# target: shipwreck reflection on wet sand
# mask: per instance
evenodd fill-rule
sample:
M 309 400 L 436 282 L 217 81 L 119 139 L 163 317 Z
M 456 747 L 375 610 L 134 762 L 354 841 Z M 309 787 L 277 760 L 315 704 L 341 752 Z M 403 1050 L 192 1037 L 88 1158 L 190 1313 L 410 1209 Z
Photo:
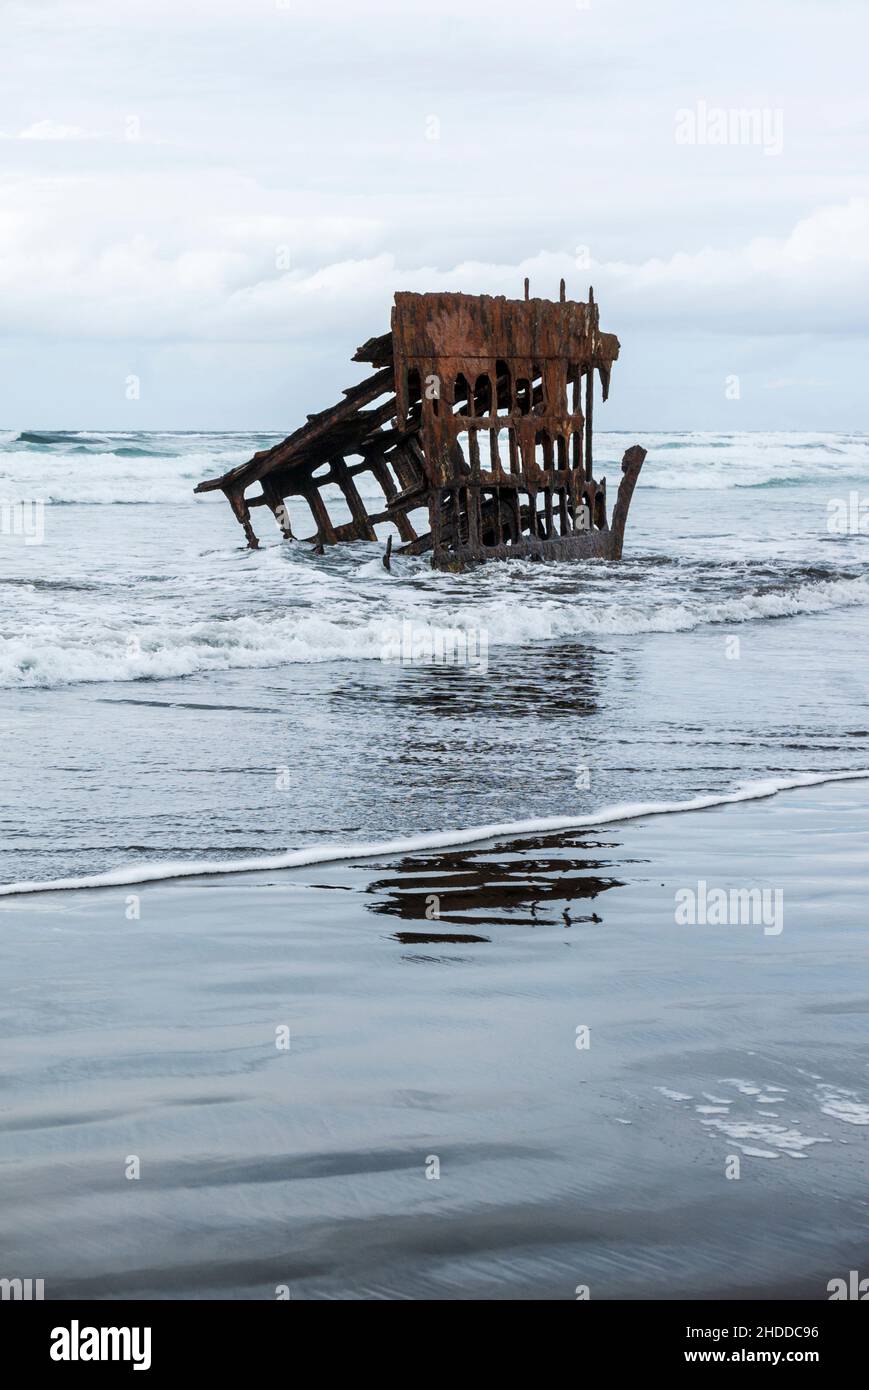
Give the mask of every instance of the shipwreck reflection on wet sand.
M 603 872 L 616 862 L 604 853 L 618 848 L 617 842 L 576 836 L 549 836 L 518 846 L 503 845 L 493 849 L 468 848 L 406 857 L 388 866 L 389 875 L 373 877 L 366 890 L 376 898 L 367 906 L 372 912 L 428 924 L 425 934 L 397 932 L 400 941 L 489 941 L 475 932 L 500 926 L 570 926 L 604 922 L 598 911 L 579 911 L 609 890 L 623 885 L 624 880 Z M 438 931 L 438 923 L 466 929 L 461 935 Z

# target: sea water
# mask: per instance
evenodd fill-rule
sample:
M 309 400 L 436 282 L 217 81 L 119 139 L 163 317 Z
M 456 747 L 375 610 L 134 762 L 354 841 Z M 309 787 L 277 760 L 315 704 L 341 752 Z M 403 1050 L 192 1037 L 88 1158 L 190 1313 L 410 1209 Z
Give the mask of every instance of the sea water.
M 4 762 L 0 883 L 100 874 L 139 863 L 225 861 L 514 822 L 590 815 L 605 807 L 728 794 L 747 781 L 862 769 L 869 761 L 867 618 L 869 607 L 868 435 L 860 434 L 599 434 L 595 474 L 606 474 L 613 506 L 623 451 L 636 440 L 649 450 L 629 518 L 623 563 L 493 563 L 457 576 L 433 572 L 426 557 L 394 556 L 391 573 L 381 563 L 386 538 L 313 552 L 307 544 L 283 541 L 267 508 L 252 513 L 263 547 L 252 552 L 221 493 L 194 496 L 193 488 L 273 442 L 257 435 L 8 431 L 0 440 L 0 708 Z M 289 506 L 297 536 L 313 529 L 305 507 Z M 419 661 L 405 642 L 396 660 L 396 633 L 418 634 Z M 478 653 L 474 662 L 430 659 L 441 650 Z M 377 484 L 363 474 L 364 497 L 374 504 Z

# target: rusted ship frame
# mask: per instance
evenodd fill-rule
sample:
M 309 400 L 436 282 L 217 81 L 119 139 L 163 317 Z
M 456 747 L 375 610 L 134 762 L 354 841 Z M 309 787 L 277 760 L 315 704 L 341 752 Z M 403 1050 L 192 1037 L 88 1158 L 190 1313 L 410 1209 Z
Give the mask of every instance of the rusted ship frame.
M 559 302 L 530 298 L 527 279 L 524 300 L 450 293 L 396 293 L 390 332 L 367 341 L 352 358 L 376 368 L 374 374 L 345 392 L 340 404 L 313 416 L 290 437 L 220 477 L 200 482 L 195 492 L 224 491 L 251 547 L 258 545 L 250 510 L 264 505 L 272 511 L 285 538 L 294 540 L 286 498 L 300 497 L 308 504 L 316 530 L 307 540 L 319 548 L 345 541 L 377 539 L 376 524 L 393 522 L 402 543 L 397 553 L 431 554 L 434 567 L 456 569 L 491 558 L 621 558 L 628 507 L 646 452 L 636 445 L 626 451 L 611 521 L 607 514 L 606 479 L 594 480 L 592 433 L 595 371 L 605 401 L 620 342 L 599 329 L 599 311 L 591 289 L 587 303 L 566 300 L 563 280 Z M 321 493 L 329 484 L 338 484 L 351 519 L 335 525 Z M 369 513 L 355 480 L 370 472 L 383 494 L 383 507 Z M 426 508 L 429 530 L 419 535 L 410 515 Z M 480 450 L 488 435 L 487 459 Z

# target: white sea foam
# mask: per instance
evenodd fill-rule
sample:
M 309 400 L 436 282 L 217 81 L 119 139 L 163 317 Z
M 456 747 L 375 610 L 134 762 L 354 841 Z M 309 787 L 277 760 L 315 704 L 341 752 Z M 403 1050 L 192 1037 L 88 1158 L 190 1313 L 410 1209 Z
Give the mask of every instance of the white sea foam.
M 204 452 L 175 456 L 141 456 L 110 452 L 60 454 L 37 451 L 0 451 L 0 469 L 6 491 L 17 496 L 38 496 L 48 505 L 190 505 L 203 501 L 194 497 L 194 486 L 213 466 L 212 456 Z M 133 450 L 137 447 L 133 439 L 118 448 Z M 242 460 L 234 458 L 226 467 Z
M 770 797 L 787 790 L 869 778 L 869 768 L 857 771 L 800 774 L 787 778 L 770 778 L 747 783 L 730 793 L 702 795 L 685 802 L 632 803 L 604 808 L 591 814 L 532 819 L 475 826 L 461 830 L 434 832 L 377 842 L 322 845 L 275 855 L 226 861 L 214 860 L 138 863 L 97 874 L 63 879 L 0 885 L 0 896 L 52 891 L 104 888 L 183 878 L 278 870 L 328 862 L 358 859 L 478 843 L 494 839 L 578 829 L 660 815 L 691 812 Z M 738 1088 L 750 1085 L 731 1080 Z
M 854 1091 L 824 1084 L 817 1088 L 817 1096 L 822 1113 L 846 1123 L 859 1126 L 869 1125 L 869 1104 L 859 1099 Z
M 338 605 L 319 601 L 315 613 L 308 607 L 187 621 L 172 615 L 148 623 L 119 610 L 94 605 L 85 615 L 72 614 L 62 622 L 42 612 L 23 611 L 10 636 L 0 636 L 0 687 L 46 688 L 62 684 L 168 679 L 207 672 L 335 661 L 380 660 L 389 632 L 399 621 L 461 633 L 486 632 L 489 647 L 517 647 L 532 643 L 683 632 L 715 624 L 733 625 L 828 611 L 869 603 L 869 581 L 857 577 L 801 583 L 794 587 L 714 601 L 647 602 L 632 594 L 626 602 L 579 603 L 573 591 L 561 600 L 530 588 L 517 604 L 515 588 L 481 594 L 478 600 L 451 601 L 448 592 L 431 594 L 425 589 L 393 595 L 387 584 L 382 595 L 356 594 L 343 587 Z M 137 636 L 136 652 L 128 650 L 131 630 Z M 380 608 L 376 615 L 362 616 L 374 603 Z
M 130 503 L 195 505 L 193 486 L 203 478 L 218 476 L 272 442 L 272 436 L 81 431 L 42 435 L 0 431 L 0 472 L 27 486 L 38 483 L 45 496 L 57 502 L 102 505 Z M 640 478 L 640 488 L 688 491 L 809 484 L 864 476 L 869 436 L 831 433 L 746 432 L 721 433 L 695 432 L 641 434 L 639 441 L 648 448 L 649 462 Z M 625 448 L 638 441 L 634 434 L 602 431 L 597 435 L 599 470 L 613 481 L 619 477 L 619 462 Z M 357 480 L 366 500 L 382 500 L 376 481 L 366 473 Z M 501 445 L 507 462 L 506 438 Z
M 709 1117 L 701 1120 L 702 1124 L 726 1136 L 745 1152 L 756 1156 L 775 1157 L 782 1153 L 794 1158 L 805 1158 L 804 1150 L 818 1144 L 831 1143 L 828 1137 L 804 1135 L 799 1129 L 761 1122 Z M 769 1146 L 765 1152 L 755 1146 L 759 1143 Z

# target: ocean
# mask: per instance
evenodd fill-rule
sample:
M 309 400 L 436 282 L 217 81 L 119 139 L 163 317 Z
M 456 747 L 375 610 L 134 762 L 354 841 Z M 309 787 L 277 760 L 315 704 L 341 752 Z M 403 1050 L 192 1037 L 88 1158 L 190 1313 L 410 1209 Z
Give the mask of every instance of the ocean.
M 869 1054 L 865 965 L 869 755 L 867 434 L 598 434 L 597 467 L 614 486 L 626 446 L 647 447 L 620 563 L 494 563 L 461 575 L 433 573 L 424 558 L 381 561 L 386 537 L 317 554 L 280 536 L 265 509 L 254 513 L 263 548 L 250 552 L 224 498 L 191 490 L 272 441 L 255 435 L 7 432 L 0 445 L 0 711 L 4 748 L 0 849 L 0 1160 L 3 1275 L 45 1279 L 46 1298 L 628 1299 L 826 1298 L 829 1281 L 869 1267 Z M 432 663 L 433 633 L 475 660 Z
M 762 777 L 869 766 L 865 625 L 869 596 L 869 528 L 836 528 L 836 502 L 846 507 L 867 476 L 869 435 L 637 435 L 649 450 L 630 518 L 623 564 L 493 564 L 463 575 L 434 574 L 424 556 L 381 565 L 381 547 L 364 541 L 315 556 L 308 546 L 282 541 L 268 513 L 253 513 L 264 549 L 250 553 L 222 495 L 192 496 L 197 481 L 246 459 L 269 441 L 255 435 L 30 433 L 4 437 L 0 455 L 0 502 L 43 499 L 44 543 L 29 543 L 8 524 L 0 543 L 0 680 L 6 768 L 0 882 L 97 874 L 129 863 L 234 858 L 462 828 L 590 812 L 619 802 L 678 802 Z M 486 668 L 382 661 L 405 622 L 417 630 L 482 635 Z M 598 470 L 617 482 L 617 461 L 635 436 L 608 434 L 598 438 Z M 293 506 L 293 530 L 307 534 Z
M 0 541 L 0 677 L 6 768 L 0 882 L 94 875 L 140 862 L 220 860 L 466 829 L 479 825 L 589 814 L 607 806 L 729 793 L 746 780 L 869 766 L 866 617 L 869 600 L 869 507 L 855 514 L 869 461 L 869 435 L 600 434 L 596 469 L 617 483 L 622 452 L 636 437 L 649 451 L 632 508 L 622 564 L 492 564 L 459 576 L 432 572 L 426 558 L 395 558 L 391 574 L 381 564 L 383 544 L 358 543 L 315 556 L 308 546 L 282 541 L 267 511 L 253 513 L 264 548 L 250 552 L 222 494 L 193 497 L 196 481 L 222 472 L 273 441 L 254 435 L 7 433 L 0 448 L 0 498 L 7 520 Z M 382 659 L 409 649 L 395 639 L 405 632 L 464 637 L 486 657 L 464 666 Z M 41 545 L 15 533 L 13 503 L 43 501 Z M 306 534 L 311 522 L 292 506 L 294 532 Z

